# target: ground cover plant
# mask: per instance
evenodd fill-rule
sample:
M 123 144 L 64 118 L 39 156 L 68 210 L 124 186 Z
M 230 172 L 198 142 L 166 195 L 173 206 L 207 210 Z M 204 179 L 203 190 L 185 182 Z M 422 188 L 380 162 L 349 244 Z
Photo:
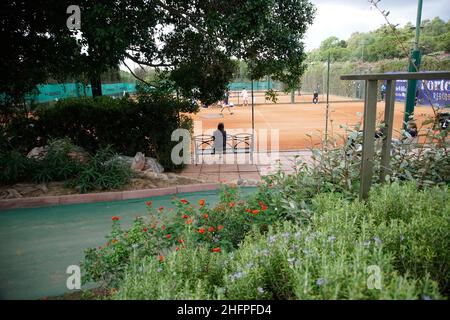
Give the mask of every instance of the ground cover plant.
M 113 230 L 104 246 L 87 250 L 83 266 L 86 281 L 104 280 L 114 292 L 113 298 L 122 299 L 439 299 L 448 296 L 449 280 L 450 210 L 447 187 L 436 187 L 421 191 L 412 183 L 402 185 L 395 184 L 374 188 L 367 202 L 350 201 L 341 194 L 324 193 L 312 198 L 309 218 L 301 223 L 275 221 L 276 206 L 260 204 L 251 199 L 219 204 L 211 210 L 204 201 L 194 205 L 183 199 L 173 199 L 177 209 L 162 215 L 166 218 L 156 223 L 154 214 L 148 219 L 138 218 L 129 230 L 120 228 L 120 217 L 113 217 Z M 233 225 L 216 225 L 215 215 L 236 220 L 246 227 L 226 233 Z M 369 288 L 370 268 L 379 268 L 381 275 L 381 289 Z M 232 240 L 235 235 L 240 239 L 236 246 Z M 152 204 L 148 203 L 149 212 L 153 212 Z M 155 211 L 163 212 L 165 208 L 159 208 Z
M 29 158 L 23 155 L 18 150 L 2 151 L 0 154 L 0 183 L 4 185 L 20 182 L 28 182 L 43 183 L 53 181 L 64 181 L 66 185 L 74 188 L 83 193 L 95 190 L 106 190 L 117 189 L 127 184 L 134 175 L 128 163 L 118 157 L 109 145 L 99 150 L 91 156 L 78 147 L 73 144 L 68 138 L 51 140 L 44 150 L 44 153 L 38 157 L 33 157 Z

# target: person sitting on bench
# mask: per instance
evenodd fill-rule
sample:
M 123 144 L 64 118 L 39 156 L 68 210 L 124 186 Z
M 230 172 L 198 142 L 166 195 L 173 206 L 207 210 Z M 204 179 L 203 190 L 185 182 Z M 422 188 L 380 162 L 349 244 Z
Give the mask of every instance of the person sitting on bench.
M 224 129 L 224 125 L 221 121 L 221 123 L 219 123 L 217 128 L 218 129 L 213 132 L 213 137 L 214 145 L 213 154 L 218 153 L 220 154 L 225 153 L 226 147 L 226 132 Z

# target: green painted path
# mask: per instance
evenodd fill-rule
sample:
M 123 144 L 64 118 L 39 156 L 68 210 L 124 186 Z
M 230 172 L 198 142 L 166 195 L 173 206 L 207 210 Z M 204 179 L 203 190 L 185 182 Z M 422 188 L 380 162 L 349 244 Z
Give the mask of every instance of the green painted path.
M 145 201 L 151 200 L 156 208 L 163 206 L 167 208 L 172 207 L 171 201 L 172 195 L 168 196 L 121 201 L 70 205 L 39 208 L 19 209 L 0 211 L 0 299 L 36 299 L 46 296 L 60 295 L 68 291 L 66 284 L 67 277 L 66 270 L 69 265 L 77 265 L 83 257 L 85 248 L 101 245 L 105 242 L 105 236 L 109 233 L 111 226 L 111 216 L 116 215 L 121 217 L 122 226 L 129 226 L 136 216 L 144 215 L 146 211 Z M 200 199 L 205 199 L 208 203 L 213 205 L 218 202 L 218 191 L 209 191 L 186 194 L 178 194 L 177 198 L 185 198 L 195 203 Z M 244 196 L 253 192 L 256 188 L 244 188 L 240 193 Z

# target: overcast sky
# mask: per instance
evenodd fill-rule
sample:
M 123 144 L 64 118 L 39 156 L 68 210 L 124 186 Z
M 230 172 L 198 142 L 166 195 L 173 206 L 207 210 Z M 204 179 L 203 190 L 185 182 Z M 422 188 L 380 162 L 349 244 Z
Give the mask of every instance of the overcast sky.
M 353 32 L 365 32 L 374 30 L 386 22 L 378 10 L 374 9 L 370 10 L 370 3 L 366 0 L 310 0 L 316 5 L 317 11 L 315 20 L 312 26 L 308 29 L 305 40 L 305 43 L 307 51 L 319 47 L 321 41 L 330 36 L 336 36 L 340 39 L 348 39 Z M 408 22 L 412 22 L 415 26 L 418 0 L 381 0 L 378 5 L 381 8 L 391 12 L 388 17 L 393 24 L 399 23 L 401 26 Z M 446 21 L 450 18 L 450 0 L 423 0 L 423 6 L 422 19 L 433 18 L 437 16 Z

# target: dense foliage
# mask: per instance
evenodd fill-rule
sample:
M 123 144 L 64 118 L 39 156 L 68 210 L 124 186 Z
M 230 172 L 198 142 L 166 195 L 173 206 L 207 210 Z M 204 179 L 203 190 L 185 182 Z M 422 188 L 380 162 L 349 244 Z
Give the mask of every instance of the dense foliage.
M 84 262 L 85 280 L 107 280 L 116 293 L 113 297 L 119 299 L 439 299 L 448 293 L 450 256 L 447 249 L 450 243 L 448 188 L 435 188 L 420 192 L 412 183 L 404 186 L 394 185 L 373 189 L 368 202 L 348 201 L 338 194 L 324 193 L 311 199 L 311 215 L 308 221 L 297 223 L 275 221 L 272 213 L 277 207 L 271 205 L 256 214 L 245 210 L 245 205 L 236 210 L 241 217 L 259 216 L 260 222 L 265 221 L 269 229 L 261 229 L 261 223 L 254 223 L 236 249 L 223 245 L 225 225 L 219 230 L 195 224 L 203 221 L 205 209 L 213 215 L 216 209 L 206 209 L 203 202 L 196 211 L 182 198 L 173 219 L 182 219 L 185 214 L 195 221 L 180 225 L 183 231 L 173 229 L 173 225 L 161 225 L 152 220 L 137 219 L 131 230 L 121 230 L 118 217 L 113 217 L 113 231 L 104 247 L 88 250 Z M 371 268 L 379 268 L 381 275 L 380 289 L 369 287 Z M 235 214 L 236 207 L 220 202 L 218 209 L 225 219 Z
M 82 0 L 78 2 L 81 13 L 80 30 L 69 30 L 66 26 L 66 21 L 69 17 L 65 10 L 74 3 L 66 0 L 50 0 L 2 2 L 0 9 L 2 16 L 2 29 L 7 36 L 5 46 L 10 49 L 1 65 L 4 70 L 0 85 L 0 91 L 18 98 L 49 77 L 75 75 L 82 76 L 89 80 L 94 96 L 101 95 L 101 74 L 121 63 L 127 64 L 128 59 L 145 66 L 153 67 L 163 72 L 169 71 L 175 88 L 181 88 L 188 98 L 194 97 L 209 103 L 220 100 L 226 85 L 232 77 L 231 57 L 246 60 L 251 66 L 253 79 L 272 73 L 273 78 L 294 85 L 302 73 L 305 56 L 302 39 L 315 14 L 315 8 L 308 0 L 270 1 L 250 0 L 240 1 L 136 0 L 104 1 Z
M 125 155 L 133 156 L 139 151 L 147 155 L 156 157 L 165 168 L 173 168 L 173 163 L 170 158 L 172 147 L 177 143 L 171 141 L 171 133 L 178 128 L 191 129 L 191 120 L 181 113 L 197 112 L 197 107 L 184 100 L 178 100 L 170 96 L 157 93 L 139 95 L 137 100 L 124 98 L 118 99 L 107 97 L 66 99 L 51 105 L 43 105 L 38 108 L 33 117 L 18 115 L 12 117 L 4 130 L 1 139 L 6 149 L 14 149 L 24 153 L 29 152 L 33 147 L 44 145 L 52 138 L 69 138 L 74 144 L 94 153 L 100 149 L 110 145 L 115 152 Z
M 128 163 L 117 157 L 109 146 L 101 149 L 91 157 L 87 158 L 87 156 L 82 149 L 72 144 L 70 140 L 66 138 L 62 139 L 51 140 L 45 148 L 42 156 L 29 158 L 23 155 L 18 150 L 2 150 L 0 153 L 0 185 L 4 185 L 13 184 L 19 182 L 29 182 L 42 183 L 54 181 L 63 181 L 66 185 L 74 188 L 83 193 L 96 190 L 107 190 L 118 189 L 130 182 L 133 174 Z M 78 156 L 82 153 L 85 157 Z
M 392 59 L 405 58 L 404 46 L 408 51 L 413 42 L 415 35 L 414 27 L 410 22 L 400 28 L 396 28 L 397 37 L 388 25 L 384 25 L 377 29 L 366 33 L 360 32 L 354 32 L 348 40 L 341 40 L 336 37 L 329 37 L 322 42 L 319 48 L 314 50 L 309 53 L 309 59 L 312 61 L 326 61 L 330 53 L 332 61 L 353 61 L 362 60 L 372 62 L 388 59 Z M 450 20 L 446 22 L 437 17 L 431 20 L 424 20 L 422 23 L 422 28 L 420 40 L 420 48 L 422 53 L 426 55 L 432 53 L 446 51 L 450 51 Z

